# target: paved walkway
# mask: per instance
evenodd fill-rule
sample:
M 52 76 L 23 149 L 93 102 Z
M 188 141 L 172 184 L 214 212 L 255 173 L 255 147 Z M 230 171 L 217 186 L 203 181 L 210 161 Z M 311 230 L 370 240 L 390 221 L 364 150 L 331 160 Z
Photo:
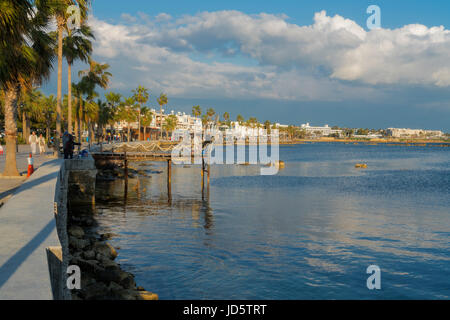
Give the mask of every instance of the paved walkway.
M 25 175 L 25 177 L 21 178 L 13 179 L 5 179 L 0 176 L 0 207 L 3 205 L 1 204 L 5 202 L 23 182 L 26 177 L 28 165 L 28 161 L 27 159 L 31 150 L 30 146 L 26 145 L 19 145 L 19 152 L 16 157 L 17 165 L 19 172 Z M 44 163 L 50 160 L 47 156 L 53 155 L 50 151 L 49 153 L 41 155 L 36 155 L 34 158 L 34 168 L 36 169 Z M 6 148 L 4 145 L 5 153 L 2 155 L 0 155 L 0 173 L 2 173 L 4 169 L 6 156 Z
M 57 234 L 56 223 L 54 216 L 54 193 L 61 165 L 63 160 L 51 160 L 41 166 L 38 171 L 22 184 L 0 210 L 0 300 L 41 300 L 53 299 L 50 281 L 49 272 L 45 248 L 52 246 L 60 246 Z M 0 180 L 2 184 L 5 180 Z

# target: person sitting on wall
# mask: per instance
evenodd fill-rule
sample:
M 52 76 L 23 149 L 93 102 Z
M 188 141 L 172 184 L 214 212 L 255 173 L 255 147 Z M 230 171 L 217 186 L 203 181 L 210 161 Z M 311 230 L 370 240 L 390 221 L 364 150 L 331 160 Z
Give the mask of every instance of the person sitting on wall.
M 74 148 L 76 144 L 77 145 L 81 146 L 81 143 L 76 143 L 74 140 L 74 136 L 70 134 L 67 132 L 65 132 L 63 136 L 63 145 L 64 155 L 64 159 L 73 159 Z

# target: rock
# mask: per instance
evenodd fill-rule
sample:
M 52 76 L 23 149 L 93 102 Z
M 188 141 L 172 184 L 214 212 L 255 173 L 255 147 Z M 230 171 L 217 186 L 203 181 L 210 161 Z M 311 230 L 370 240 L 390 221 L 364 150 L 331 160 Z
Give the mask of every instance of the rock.
M 122 282 L 128 277 L 128 273 L 125 272 L 118 268 L 108 268 L 100 271 L 96 273 L 97 278 L 101 281 L 106 283 L 115 282 L 123 286 Z M 125 281 L 125 284 L 127 284 L 127 281 Z
M 69 227 L 68 231 L 69 235 L 79 239 L 82 239 L 84 236 L 84 231 L 81 227 L 73 225 L 74 226 Z
M 104 233 L 106 234 L 102 234 L 101 233 L 100 238 L 102 241 L 107 240 L 109 240 L 113 238 L 118 236 L 117 234 L 113 233 Z
M 108 288 L 105 284 L 100 282 L 96 282 L 96 283 L 90 285 L 83 289 L 85 299 L 88 300 L 97 300 L 104 299 L 105 297 L 108 293 Z
M 119 283 L 126 289 L 135 289 L 136 287 L 136 285 L 133 274 L 127 273 L 127 276 Z
M 137 291 L 133 290 L 122 290 L 116 293 L 118 298 L 116 299 L 121 300 L 137 300 L 139 299 L 139 295 Z
M 143 286 L 138 286 L 137 289 L 139 291 L 146 291 L 145 288 L 141 287 Z
M 79 295 L 75 294 L 72 294 L 72 300 L 75 301 L 79 301 L 84 300 L 80 298 Z
M 97 273 L 105 269 L 99 265 L 97 260 L 91 260 L 77 259 L 76 264 L 77 265 L 79 266 L 82 272 L 95 273 Z
M 87 251 L 86 250 L 83 254 L 83 257 L 87 260 L 94 260 L 96 258 L 96 254 L 95 251 L 91 250 Z
M 139 291 L 138 294 L 138 299 L 141 300 L 159 300 L 159 298 L 157 294 L 146 291 Z
M 72 236 L 70 236 L 69 239 L 69 245 L 73 247 L 74 249 L 81 250 L 90 245 L 90 243 L 88 240 L 80 239 L 76 238 Z
M 115 282 L 111 281 L 113 282 L 110 282 L 108 289 L 114 294 L 115 293 L 117 293 L 124 290 L 124 288 Z
M 98 242 L 94 244 L 93 249 L 96 253 L 99 253 L 106 257 L 111 259 L 114 260 L 117 256 L 118 255 L 117 252 L 109 243 L 104 243 Z

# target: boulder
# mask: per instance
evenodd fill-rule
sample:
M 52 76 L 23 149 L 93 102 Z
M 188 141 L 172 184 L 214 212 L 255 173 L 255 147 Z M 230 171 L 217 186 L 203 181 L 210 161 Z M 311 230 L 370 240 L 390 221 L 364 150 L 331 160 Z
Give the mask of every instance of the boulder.
M 104 299 L 104 298 L 108 293 L 108 288 L 105 284 L 100 282 L 96 282 L 88 286 L 81 291 L 83 291 L 85 300 L 97 300 Z
M 112 260 L 114 260 L 117 256 L 118 255 L 116 250 L 108 243 L 96 242 L 93 247 L 93 249 L 95 252 L 100 254 Z
M 157 294 L 146 291 L 138 291 L 138 299 L 141 300 L 159 300 L 159 298 Z
M 85 233 L 84 234 L 84 230 L 81 227 L 74 225 L 70 227 L 69 227 L 68 231 L 69 235 L 79 239 L 83 238 Z
M 83 239 L 79 239 L 72 236 L 70 236 L 69 239 L 69 245 L 73 248 L 78 250 L 82 250 L 91 244 L 90 243 L 88 240 Z
M 106 234 L 101 234 L 100 238 L 102 241 L 107 240 L 109 240 L 117 236 L 117 234 L 111 233 L 104 233 Z
M 124 279 L 120 282 L 120 286 L 121 285 L 126 289 L 136 289 L 136 284 L 134 278 L 134 277 L 132 274 L 124 272 L 127 274 Z
M 83 252 L 83 257 L 87 260 L 94 260 L 96 258 L 96 254 L 95 251 L 91 250 Z

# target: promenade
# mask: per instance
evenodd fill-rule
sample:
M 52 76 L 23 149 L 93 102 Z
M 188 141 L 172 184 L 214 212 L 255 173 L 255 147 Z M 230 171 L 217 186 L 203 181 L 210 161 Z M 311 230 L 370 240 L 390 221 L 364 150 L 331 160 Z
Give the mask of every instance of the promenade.
M 57 159 L 53 160 L 47 159 L 43 156 L 42 160 L 38 160 L 41 164 L 36 172 L 20 186 L 15 189 L 12 196 L 0 209 L 0 300 L 23 300 L 49 300 L 53 298 L 46 252 L 45 248 L 50 247 L 60 246 L 54 215 L 55 190 L 59 173 L 63 160 Z M 24 159 L 24 149 L 19 156 L 19 162 L 23 170 Z M 9 180 L 0 179 L 2 190 L 6 190 L 3 183 Z M 12 187 L 21 182 L 15 181 Z
M 19 145 L 19 151 L 16 156 L 17 162 L 17 167 L 20 173 L 25 176 L 12 179 L 8 178 L 6 179 L 1 177 L 1 173 L 3 172 L 5 164 L 6 156 L 6 148 L 4 145 L 5 153 L 2 155 L 0 155 L 0 207 L 22 184 L 25 181 L 27 172 L 28 164 L 28 159 L 31 149 L 29 145 Z M 42 164 L 50 160 L 47 156 L 52 154 L 52 152 L 49 152 L 45 155 L 36 155 L 34 158 L 34 167 L 35 169 L 39 168 Z

